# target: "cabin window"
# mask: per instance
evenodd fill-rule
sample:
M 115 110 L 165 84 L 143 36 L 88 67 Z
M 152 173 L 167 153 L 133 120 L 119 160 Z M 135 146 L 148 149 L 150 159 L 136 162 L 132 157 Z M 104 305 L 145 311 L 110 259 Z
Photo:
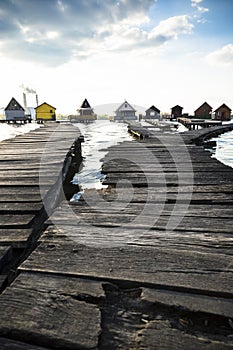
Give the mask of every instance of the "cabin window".
M 127 104 L 125 102 L 125 108 L 127 108 Z
M 50 113 L 53 113 L 52 109 L 51 111 L 50 109 Z

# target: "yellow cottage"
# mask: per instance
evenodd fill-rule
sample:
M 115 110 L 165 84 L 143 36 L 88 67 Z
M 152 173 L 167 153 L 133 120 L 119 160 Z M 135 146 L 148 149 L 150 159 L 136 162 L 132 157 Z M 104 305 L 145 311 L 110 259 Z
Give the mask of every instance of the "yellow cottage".
M 54 121 L 56 120 L 56 116 L 55 112 L 56 108 L 44 102 L 45 103 L 43 103 L 35 108 L 36 112 L 36 120 L 39 121 Z

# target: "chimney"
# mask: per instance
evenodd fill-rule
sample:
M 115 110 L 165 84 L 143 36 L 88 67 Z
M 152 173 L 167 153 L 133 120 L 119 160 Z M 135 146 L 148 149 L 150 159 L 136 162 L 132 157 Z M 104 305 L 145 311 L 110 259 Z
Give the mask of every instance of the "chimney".
M 26 93 L 23 93 L 23 100 L 25 112 L 26 112 L 27 108 L 27 102 L 26 97 Z
M 36 93 L 36 105 L 37 107 L 39 103 L 38 102 L 38 95 Z

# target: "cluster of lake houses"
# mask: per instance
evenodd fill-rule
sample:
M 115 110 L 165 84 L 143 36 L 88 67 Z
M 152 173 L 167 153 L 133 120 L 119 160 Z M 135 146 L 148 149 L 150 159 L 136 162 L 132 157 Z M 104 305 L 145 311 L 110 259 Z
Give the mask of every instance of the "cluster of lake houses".
M 28 108 L 26 104 L 26 99 L 24 95 L 24 108 L 13 96 L 6 108 L 4 109 L 5 115 L 4 121 L 9 122 L 29 122 L 32 120 L 36 120 L 37 122 L 52 121 L 56 121 L 56 108 L 45 102 L 34 108 Z M 205 120 L 211 119 L 223 121 L 227 121 L 231 120 L 231 109 L 225 104 L 223 104 L 213 111 L 213 108 L 205 101 L 201 106 L 196 109 L 193 116 L 189 116 L 187 113 L 183 113 L 183 107 L 177 105 L 171 108 L 171 114 L 167 117 L 171 119 L 186 118 L 193 118 Z M 162 117 L 159 109 L 153 105 L 146 110 L 144 115 L 137 116 L 135 108 L 125 100 L 115 111 L 115 115 L 109 118 L 113 121 L 125 121 L 147 119 L 154 119 L 161 120 Z M 76 114 L 67 116 L 69 121 L 76 122 L 89 122 L 94 121 L 98 118 L 90 104 L 86 98 L 78 109 Z

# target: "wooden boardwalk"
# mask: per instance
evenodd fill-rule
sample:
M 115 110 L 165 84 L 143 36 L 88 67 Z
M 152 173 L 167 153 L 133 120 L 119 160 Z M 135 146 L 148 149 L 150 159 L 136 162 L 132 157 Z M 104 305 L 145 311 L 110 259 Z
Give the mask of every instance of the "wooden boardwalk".
M 206 120 L 193 118 L 186 118 L 180 117 L 182 118 L 178 118 L 177 121 L 184 125 L 186 127 L 190 130 L 198 130 L 200 126 L 202 128 L 207 128 L 215 126 L 220 126 L 222 125 L 222 121 L 209 119 Z
M 17 269 L 18 276 L 0 296 L 0 349 L 34 350 L 57 349 L 173 349 L 217 349 L 233 349 L 233 260 L 232 256 L 233 236 L 232 232 L 233 182 L 233 170 L 217 161 L 200 144 L 210 131 L 192 131 L 181 135 L 164 134 L 137 128 L 137 132 L 143 140 L 123 143 L 110 148 L 104 160 L 103 171 L 106 175 L 105 183 L 109 187 L 98 191 L 92 190 L 86 191 L 78 203 L 63 201 L 57 206 L 44 226 L 44 230 L 34 250 Z M 0 253 L 10 261 L 12 242 L 8 239 Z M 28 223 L 34 213 L 22 211 L 15 229 L 25 224 L 24 215 L 28 215 Z M 35 188 L 35 203 L 40 202 L 39 195 Z M 16 238 L 14 228 L 8 228 Z
M 43 207 L 46 197 L 51 210 L 55 207 L 61 193 L 64 177 L 68 174 L 64 161 L 69 164 L 70 158 L 69 150 L 76 137 L 80 134 L 78 129 L 74 129 L 71 125 L 59 125 L 55 123 L 51 123 L 34 131 L 0 143 L 0 189 L 1 193 L 0 202 L 0 288 L 6 286 L 14 275 L 18 264 L 25 253 L 25 249 L 32 247 L 38 236 L 44 221 L 46 220 L 47 214 Z

